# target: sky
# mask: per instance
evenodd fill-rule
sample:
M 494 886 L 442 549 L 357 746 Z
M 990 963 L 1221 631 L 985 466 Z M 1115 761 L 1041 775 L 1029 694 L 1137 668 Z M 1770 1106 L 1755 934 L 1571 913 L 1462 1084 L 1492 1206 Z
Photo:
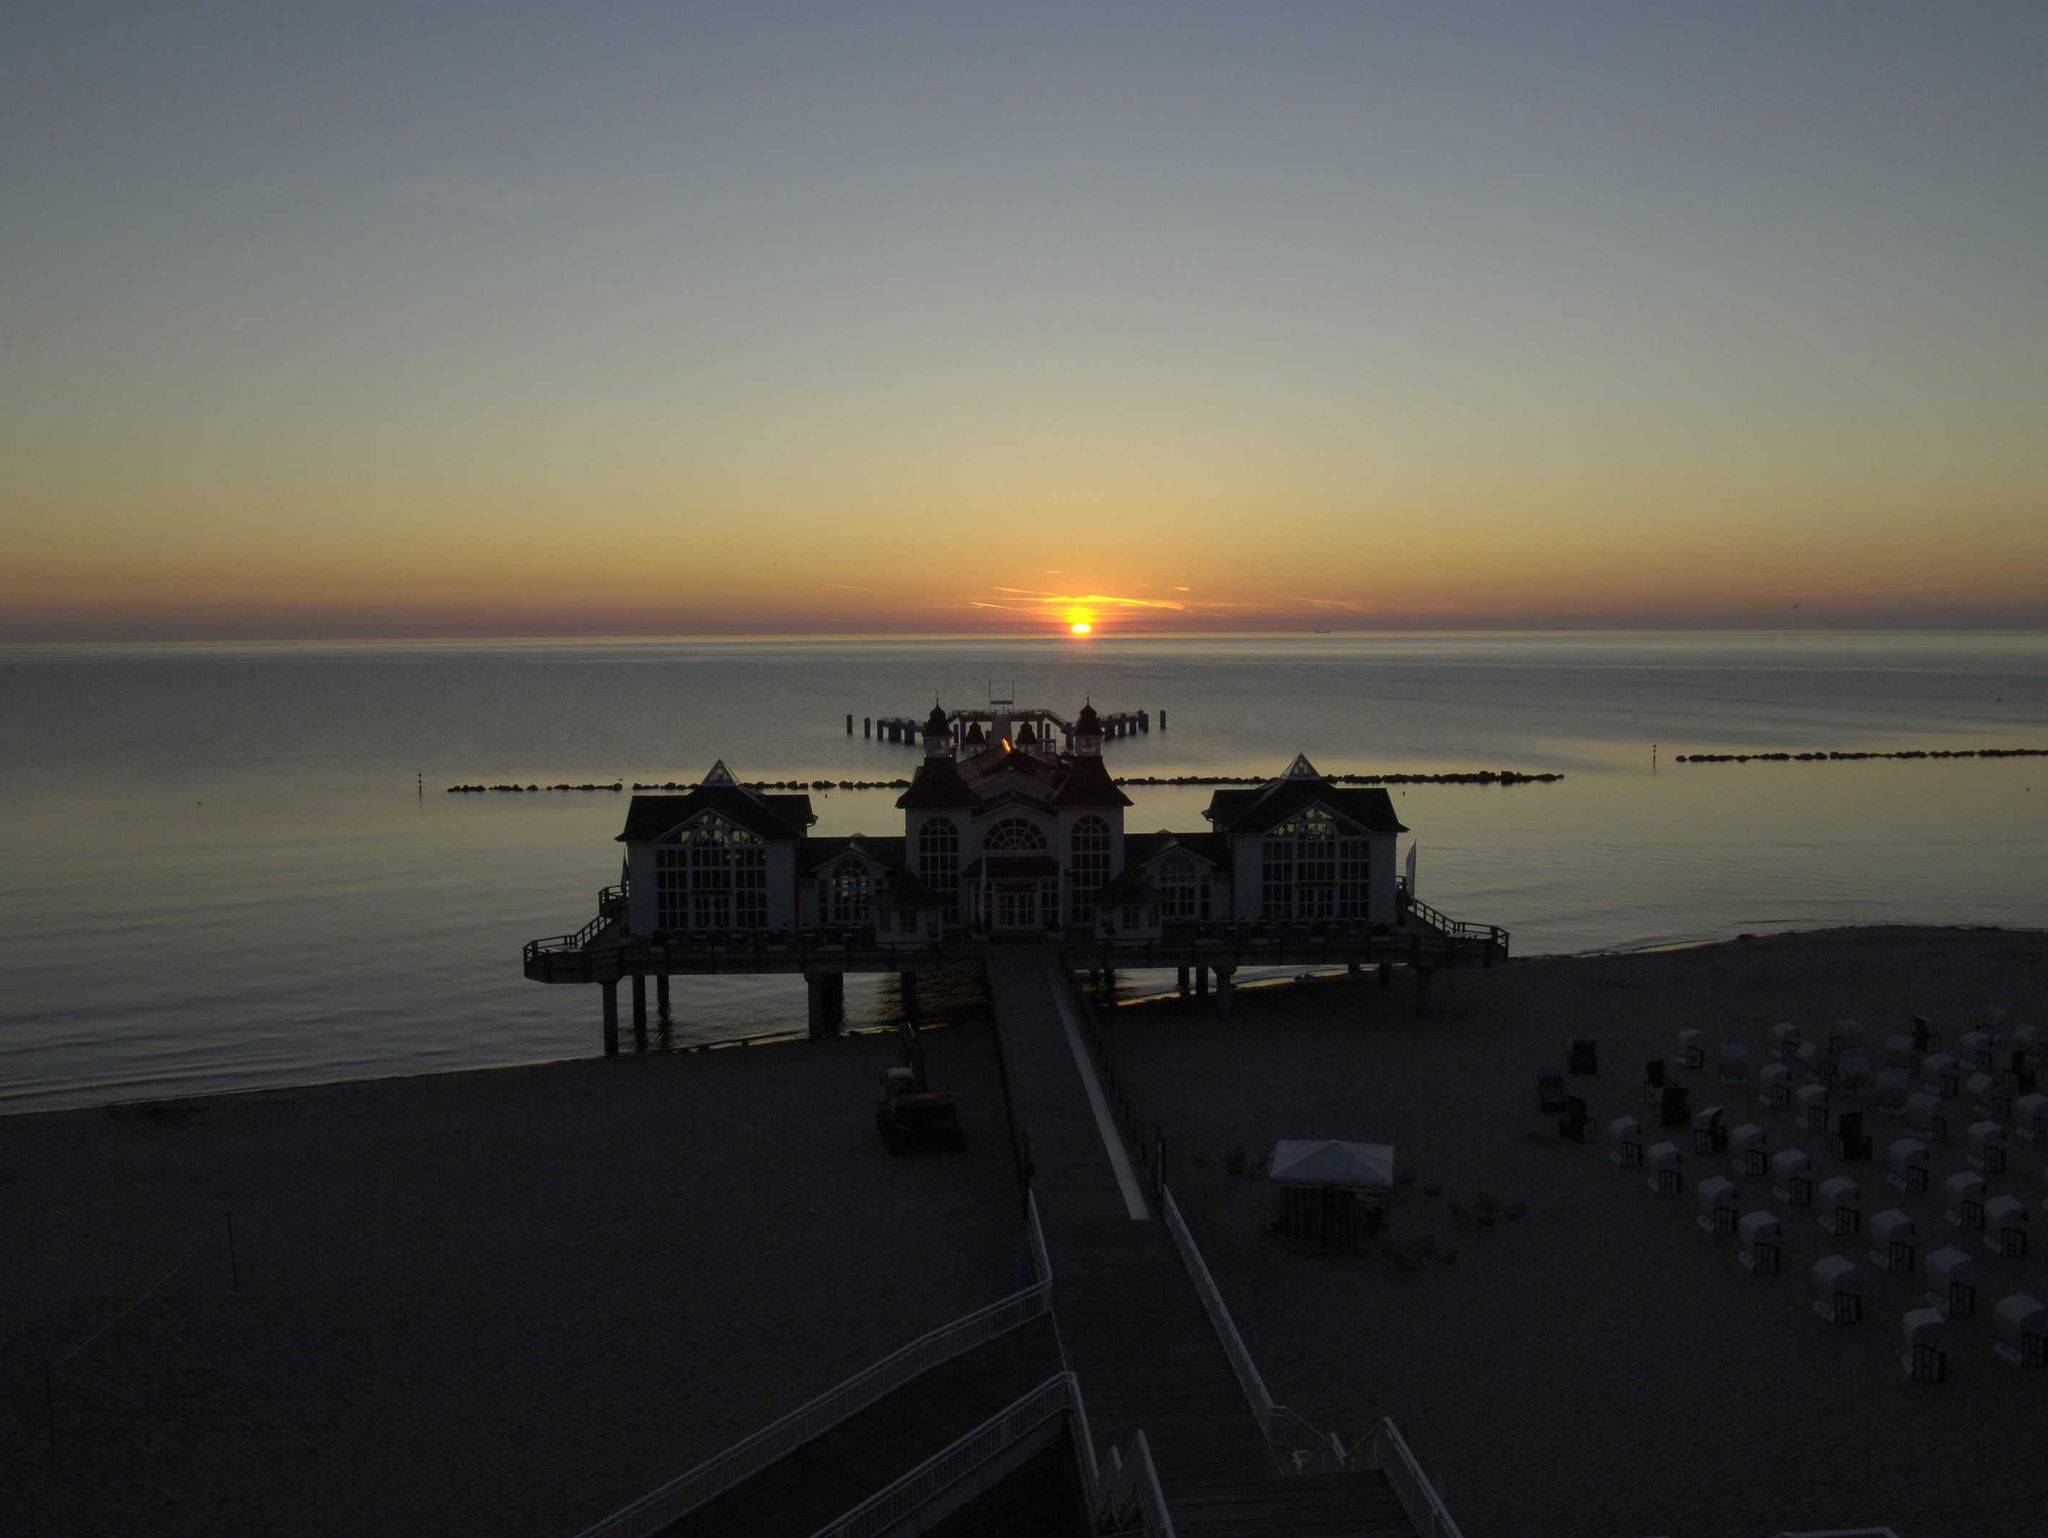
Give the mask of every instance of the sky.
M 1140 630 L 1843 625 L 2048 627 L 2048 5 L 1799 0 L 1688 5 L 1257 3 L 370 5 L 8 3 L 0 19 L 0 639 L 1034 630 L 1088 620 L 1100 635 Z

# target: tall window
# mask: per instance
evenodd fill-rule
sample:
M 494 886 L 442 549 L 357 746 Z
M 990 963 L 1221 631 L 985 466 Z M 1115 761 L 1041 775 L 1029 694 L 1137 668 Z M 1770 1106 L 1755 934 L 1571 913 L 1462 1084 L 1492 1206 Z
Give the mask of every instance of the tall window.
M 925 823 L 919 835 L 919 858 L 922 878 L 936 894 L 949 897 L 957 893 L 959 881 L 959 838 L 957 829 L 950 818 L 935 818 Z
M 1093 917 L 1096 897 L 1109 878 L 1110 864 L 1110 838 L 1108 825 L 1102 818 L 1090 815 L 1082 818 L 1074 825 L 1071 837 L 1071 856 L 1069 864 L 1070 912 L 1075 921 L 1087 921 Z
M 1169 920 L 1207 920 L 1210 916 L 1210 884 L 1206 868 L 1185 853 L 1178 853 L 1154 867 L 1153 883 L 1161 893 L 1163 917 Z
M 706 814 L 688 826 L 674 844 L 657 848 L 657 922 L 661 929 L 702 931 L 757 930 L 767 927 L 765 843 L 760 837 L 715 814 Z
M 1271 831 L 1264 843 L 1262 870 L 1262 911 L 1266 918 L 1316 920 L 1334 918 L 1365 918 L 1369 912 L 1369 839 L 1341 834 L 1334 819 L 1322 808 L 1311 807 Z
M 843 925 L 864 923 L 869 919 L 872 890 L 868 868 L 857 858 L 845 857 L 820 871 L 818 878 L 818 902 L 819 916 L 822 923 Z
M 985 849 L 992 852 L 1043 851 L 1048 847 L 1044 834 L 1037 826 L 1023 819 L 1012 818 L 997 823 L 990 828 L 984 840 Z

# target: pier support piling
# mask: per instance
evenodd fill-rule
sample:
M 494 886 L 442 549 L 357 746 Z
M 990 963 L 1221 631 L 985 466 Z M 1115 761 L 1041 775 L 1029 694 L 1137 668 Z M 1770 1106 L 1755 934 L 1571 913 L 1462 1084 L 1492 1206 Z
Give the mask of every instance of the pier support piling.
M 1177 968 L 1177 990 L 1180 996 L 1186 997 L 1190 990 L 1190 968 L 1186 965 L 1182 965 Z
M 1209 968 L 1204 964 L 1197 964 L 1194 968 L 1194 995 L 1199 1000 L 1207 997 L 1209 989 Z
M 899 982 L 904 1020 L 914 1026 L 918 1020 L 918 978 L 916 973 L 907 972 L 899 974 Z
M 603 1049 L 606 1056 L 617 1056 L 619 1049 L 617 983 L 615 979 L 601 983 L 602 1009 Z
M 647 1048 L 647 1034 L 648 1022 L 646 976 L 636 973 L 632 977 L 632 1024 L 636 1051 L 644 1052 Z
M 1380 962 L 1377 967 L 1379 987 L 1383 990 L 1390 989 L 1392 984 L 1392 963 L 1386 962 Z
M 1214 970 L 1216 978 L 1216 1014 L 1218 1019 L 1227 1020 L 1231 1018 L 1231 1012 L 1233 993 L 1233 978 L 1236 967 L 1217 966 Z
M 669 974 L 663 973 L 657 976 L 657 1013 L 660 1024 L 666 1026 L 672 1023 L 670 980 Z
M 846 718 L 846 734 L 851 736 L 853 731 L 853 717 L 852 713 L 847 713 Z
M 1435 1010 L 1434 968 L 1418 967 L 1416 971 L 1417 985 L 1414 1009 L 1415 1019 L 1427 1021 L 1433 1019 Z
M 812 1040 L 825 1039 L 837 1035 L 843 1016 L 843 974 L 806 974 L 808 998 L 808 1033 Z

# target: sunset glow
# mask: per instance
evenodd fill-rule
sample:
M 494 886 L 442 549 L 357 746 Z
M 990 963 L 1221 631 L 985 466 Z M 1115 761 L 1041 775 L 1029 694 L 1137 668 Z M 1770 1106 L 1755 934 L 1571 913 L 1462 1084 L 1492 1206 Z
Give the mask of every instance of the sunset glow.
M 452 7 L 425 23 L 364 7 L 330 29 L 120 2 L 23 11 L 0 50 L 0 134 L 38 150 L 0 162 L 13 390 L 0 408 L 0 638 L 831 632 L 1083 634 L 1609 626 L 2041 625 L 2048 622 L 2048 306 L 2040 305 L 2048 10 L 2022 6 L 1960 23 L 1942 8 L 1642 7 L 1596 0 L 1570 28 L 1519 6 L 1242 8 L 975 8 L 928 24 L 869 27 L 842 7 L 630 7 L 601 21 L 555 7 L 488 24 Z

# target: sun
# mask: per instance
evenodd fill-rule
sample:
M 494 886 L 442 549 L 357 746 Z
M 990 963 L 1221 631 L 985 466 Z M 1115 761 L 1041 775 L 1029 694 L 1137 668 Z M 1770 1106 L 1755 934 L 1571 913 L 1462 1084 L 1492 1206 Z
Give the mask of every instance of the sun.
M 1085 621 L 1075 621 L 1070 626 L 1070 634 L 1077 636 L 1086 636 L 1092 634 L 1092 625 Z

